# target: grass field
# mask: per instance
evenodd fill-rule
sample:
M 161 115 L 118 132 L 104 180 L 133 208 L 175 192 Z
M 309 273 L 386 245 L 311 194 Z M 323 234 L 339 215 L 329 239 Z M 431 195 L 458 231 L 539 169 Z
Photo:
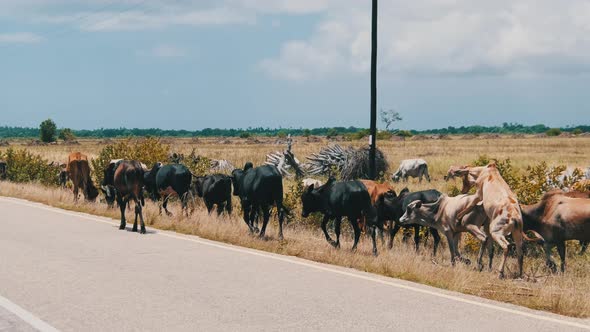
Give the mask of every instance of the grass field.
M 219 218 L 207 216 L 201 204 L 190 218 L 181 217 L 178 204 L 171 205 L 176 217 L 171 218 L 159 216 L 157 206 L 149 202 L 145 211 L 148 226 L 196 235 L 206 238 L 342 266 L 423 283 L 434 286 L 576 317 L 590 317 L 590 277 L 590 253 L 579 257 L 570 247 L 566 274 L 551 275 L 545 267 L 543 257 L 525 257 L 525 277 L 521 280 L 498 280 L 496 272 L 477 272 L 474 266 L 460 265 L 451 268 L 445 239 L 438 255 L 432 259 L 429 246 L 416 255 L 410 244 L 404 244 L 397 238 L 392 252 L 380 246 L 380 255 L 376 259 L 370 255 L 370 241 L 363 236 L 358 252 L 351 253 L 352 238 L 345 236 L 342 249 L 337 250 L 328 245 L 318 227 L 313 227 L 296 215 L 286 228 L 284 241 L 277 241 L 275 224 L 271 225 L 265 240 L 250 236 L 238 210 L 230 217 Z M 433 182 L 420 184 L 411 180 L 408 186 L 412 191 L 433 188 L 445 192 L 455 183 L 445 183 L 443 177 L 450 165 L 468 164 L 482 154 L 499 159 L 510 158 L 517 170 L 544 161 L 551 165 L 589 167 L 590 137 L 562 138 L 535 138 L 465 139 L 455 137 L 445 140 L 378 141 L 379 148 L 386 154 L 392 172 L 401 159 L 420 157 L 428 161 Z M 267 153 L 284 149 L 283 145 L 272 144 L 275 139 L 266 138 L 252 144 L 252 140 L 219 138 L 201 139 L 196 141 L 191 139 L 162 139 L 170 145 L 170 151 L 188 154 L 194 148 L 198 154 L 216 159 L 227 159 L 237 166 L 241 166 L 248 160 L 261 165 Z M 18 184 L 1 182 L 0 195 L 24 198 L 67 209 L 108 216 L 118 219 L 118 210 L 108 210 L 103 203 L 74 203 L 71 191 L 45 187 L 38 184 Z M 10 141 L 12 147 L 24 147 L 48 160 L 64 161 L 69 152 L 80 151 L 91 157 L 96 156 L 105 143 L 98 140 L 82 140 L 80 145 L 27 146 L 25 141 Z M 310 143 L 298 136 L 292 150 L 300 160 L 327 144 L 326 140 Z M 510 258 L 507 265 L 508 276 L 515 272 L 516 259 Z M 356 142 L 339 142 L 339 144 L 359 146 L 367 142 L 363 140 Z M 293 184 L 292 180 L 285 179 L 286 189 Z M 474 261 L 473 254 L 467 253 L 470 259 Z M 400 189 L 405 185 L 397 184 L 396 189 Z

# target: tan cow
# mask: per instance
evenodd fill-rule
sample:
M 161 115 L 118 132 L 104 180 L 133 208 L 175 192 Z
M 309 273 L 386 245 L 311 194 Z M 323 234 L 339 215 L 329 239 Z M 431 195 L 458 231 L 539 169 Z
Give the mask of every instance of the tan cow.
M 409 204 L 404 214 L 399 220 L 400 224 L 419 224 L 423 226 L 434 228 L 440 232 L 444 233 L 448 241 L 452 264 L 454 265 L 456 258 L 462 259 L 458 249 L 458 244 L 462 232 L 469 232 L 483 243 L 478 260 L 478 264 L 481 269 L 482 263 L 483 249 L 487 236 L 480 228 L 489 220 L 482 207 L 478 206 L 464 217 L 458 220 L 457 215 L 467 207 L 479 199 L 477 195 L 460 195 L 453 198 L 443 194 L 435 203 L 426 204 L 419 200 L 414 201 Z
M 524 229 L 534 231 L 544 238 L 544 248 L 547 266 L 551 268 L 553 272 L 556 272 L 556 265 L 551 256 L 551 251 L 554 246 L 557 246 L 558 253 L 561 259 L 561 271 L 565 273 L 565 258 L 566 250 L 565 241 L 570 240 L 579 240 L 583 251 L 590 240 L 590 201 L 588 193 L 570 192 L 566 193 L 560 190 L 555 190 L 549 192 L 544 195 L 540 202 L 532 205 L 523 205 L 522 209 Z
M 391 193 L 395 194 L 394 188 L 389 185 L 384 183 L 380 183 L 370 180 L 358 180 L 366 187 L 371 199 L 371 203 L 374 207 L 380 197 L 387 193 Z M 359 225 L 362 231 L 366 231 L 366 226 L 365 219 L 361 218 L 359 221 Z M 385 225 L 385 220 L 379 220 L 379 222 L 383 222 Z M 383 234 L 381 234 L 381 238 L 383 241 Z
M 451 166 L 443 180 L 447 181 L 453 179 L 457 177 L 461 178 L 463 186 L 461 192 L 463 194 L 467 194 L 471 188 L 475 186 L 476 181 L 481 173 L 485 168 L 485 166 Z
M 79 189 L 82 188 L 82 192 L 85 199 L 89 201 L 94 201 L 98 195 L 98 191 L 92 181 L 90 174 L 90 169 L 87 156 L 79 152 L 70 153 L 66 167 L 66 171 L 69 178 L 72 182 L 73 186 L 74 200 L 77 201 L 78 197 Z
M 509 243 L 506 237 L 511 233 L 515 244 L 517 254 L 519 270 L 518 274 L 521 278 L 523 270 L 523 238 L 530 241 L 537 241 L 534 239 L 530 239 L 523 233 L 523 223 L 521 211 L 517 198 L 500 174 L 495 164 L 492 163 L 485 167 L 480 173 L 475 185 L 477 189 L 475 196 L 478 197 L 466 205 L 464 210 L 457 215 L 457 219 L 462 219 L 465 215 L 475 209 L 477 205 L 483 204 L 484 211 L 489 219 L 489 231 L 493 240 L 500 245 L 503 250 L 503 257 L 500 266 L 500 278 L 504 278 L 504 270 L 509 251 Z

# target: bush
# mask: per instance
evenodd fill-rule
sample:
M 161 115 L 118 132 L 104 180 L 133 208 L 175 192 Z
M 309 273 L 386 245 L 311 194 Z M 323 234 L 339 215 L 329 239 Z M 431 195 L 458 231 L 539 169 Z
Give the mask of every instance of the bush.
M 40 124 L 40 140 L 43 142 L 48 143 L 56 141 L 55 137 L 57 128 L 55 123 L 50 119 L 47 119 Z
M 396 135 L 402 137 L 407 137 L 405 138 L 412 137 L 413 135 L 410 131 L 406 130 L 400 130 L 396 132 Z
M 277 137 L 280 138 L 286 138 L 287 136 L 287 132 L 283 130 L 281 130 L 277 132 Z
M 70 128 L 65 128 L 61 130 L 60 131 L 58 138 L 63 140 L 66 141 L 71 141 L 75 139 L 76 138 L 73 132 Z
M 559 128 L 552 128 L 546 131 L 546 135 L 552 137 L 561 135 L 562 132 L 561 131 Z
M 583 131 L 579 128 L 577 128 L 573 130 L 572 133 L 574 135 L 579 135 L 583 133 Z
M 129 139 L 105 146 L 99 153 L 98 158 L 90 160 L 94 171 L 94 176 L 98 184 L 102 183 L 105 168 L 109 165 L 110 160 L 117 159 L 137 160 L 144 163 L 150 169 L 155 162 L 163 162 L 167 160 L 169 153 L 169 146 L 160 142 L 159 138 L 145 138 L 139 140 Z
M 48 164 L 47 160 L 44 159 L 37 155 L 31 153 L 25 149 L 16 149 L 10 148 L 5 152 L 0 154 L 0 159 L 6 160 L 7 166 L 6 179 L 15 182 L 39 182 L 44 185 L 59 185 L 59 180 L 58 178 L 60 169 L 58 165 Z
M 248 132 L 241 132 L 239 135 L 240 138 L 244 138 L 244 139 L 252 137 L 250 136 L 252 135 Z
M 334 137 L 338 135 L 338 131 L 334 128 L 332 128 L 328 130 L 326 135 L 328 139 L 329 138 Z
M 311 136 L 311 130 L 309 129 L 304 129 L 302 135 L 303 137 L 307 137 Z
M 387 131 L 379 131 L 377 134 L 377 139 L 380 140 L 389 140 L 394 135 L 391 132 Z
M 194 147 L 191 153 L 185 161 L 184 165 L 185 164 L 194 175 L 198 176 L 202 176 L 208 174 L 211 167 L 211 160 L 206 157 L 196 155 L 196 151 Z

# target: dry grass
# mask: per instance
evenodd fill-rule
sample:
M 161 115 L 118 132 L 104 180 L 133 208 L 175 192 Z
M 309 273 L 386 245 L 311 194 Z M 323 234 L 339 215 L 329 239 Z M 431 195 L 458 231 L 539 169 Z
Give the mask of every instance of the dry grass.
M 542 258 L 525 257 L 525 280 L 499 280 L 495 272 L 477 272 L 474 266 L 459 265 L 451 268 L 447 249 L 444 243 L 437 258 L 431 259 L 429 247 L 416 255 L 410 246 L 397 241 L 392 252 L 381 246 L 379 257 L 375 258 L 370 253 L 370 241 L 363 237 L 357 253 L 351 253 L 349 249 L 352 244 L 349 231 L 346 227 L 342 250 L 335 250 L 329 246 L 318 228 L 311 228 L 300 223 L 297 217 L 285 228 L 285 241 L 277 241 L 275 224 L 270 224 L 265 241 L 249 235 L 246 226 L 237 213 L 228 218 L 210 217 L 199 207 L 190 218 L 181 217 L 178 205 L 172 204 L 177 216 L 172 218 L 158 216 L 157 206 L 148 202 L 144 213 L 148 227 L 170 230 L 243 246 L 307 259 L 418 282 L 442 288 L 576 317 L 590 317 L 590 301 L 586 298 L 590 291 L 590 280 L 587 276 L 590 268 L 589 253 L 584 257 L 579 257 L 569 250 L 567 273 L 563 275 L 550 275 L 546 269 Z M 385 152 L 393 169 L 402 158 L 423 157 L 429 162 L 434 181 L 430 184 L 409 183 L 412 190 L 431 188 L 447 191 L 449 185 L 441 180 L 449 165 L 468 163 L 484 153 L 497 158 L 512 158 L 516 167 L 524 167 L 544 160 L 551 164 L 566 164 L 574 166 L 588 166 L 585 157 L 590 151 L 590 138 L 522 139 L 505 139 L 487 140 L 463 140 L 459 139 L 432 141 L 381 142 L 380 147 Z M 119 219 L 118 210 L 107 210 L 104 204 L 74 203 L 71 192 L 32 184 L 16 184 L 3 182 L 0 186 L 0 195 L 24 198 L 62 208 L 115 218 Z M 219 139 L 202 140 L 195 145 L 188 139 L 171 140 L 171 150 L 186 153 L 194 147 L 198 153 L 213 158 L 225 158 L 238 165 L 250 160 L 259 164 L 267 153 L 284 147 L 271 144 L 252 145 L 240 144 L 242 140 L 235 140 L 230 144 L 218 144 Z M 63 160 L 68 152 L 80 150 L 92 156 L 97 154 L 101 146 L 95 141 L 83 141 L 81 146 L 66 146 L 26 147 L 50 160 Z M 324 143 L 305 143 L 300 139 L 294 146 L 294 152 L 301 159 L 312 152 L 317 152 Z M 516 263 L 513 257 L 507 264 L 508 271 L 515 271 Z M 292 181 L 287 181 L 287 188 Z

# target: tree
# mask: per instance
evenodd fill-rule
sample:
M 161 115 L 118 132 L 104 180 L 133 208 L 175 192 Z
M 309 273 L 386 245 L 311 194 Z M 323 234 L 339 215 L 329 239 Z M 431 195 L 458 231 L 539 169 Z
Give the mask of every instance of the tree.
M 55 123 L 52 119 L 47 119 L 40 124 L 40 137 L 41 141 L 47 143 L 54 142 L 56 139 L 56 132 L 57 128 Z
M 395 122 L 403 120 L 401 116 L 398 112 L 393 109 L 385 110 L 381 109 L 380 112 L 380 116 L 382 121 L 386 126 L 386 130 L 390 130 L 390 128 Z
M 311 130 L 309 129 L 304 129 L 303 132 L 302 136 L 303 135 L 305 137 L 309 137 L 311 134 Z
M 58 138 L 63 140 L 66 141 L 71 141 L 75 139 L 75 136 L 73 132 L 70 128 L 63 128 L 60 132 Z

